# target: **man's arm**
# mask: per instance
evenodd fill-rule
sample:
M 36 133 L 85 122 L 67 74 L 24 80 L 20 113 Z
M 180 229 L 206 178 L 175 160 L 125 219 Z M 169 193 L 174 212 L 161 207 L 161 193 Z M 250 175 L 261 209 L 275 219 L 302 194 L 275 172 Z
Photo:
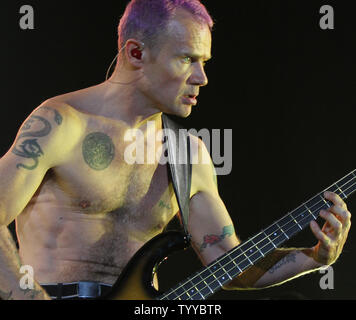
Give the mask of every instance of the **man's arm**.
M 350 214 L 347 210 L 345 203 L 335 194 L 327 193 L 326 198 L 334 203 L 334 207 L 320 214 L 327 221 L 322 231 L 316 223 L 311 223 L 311 228 L 314 234 L 319 241 L 315 247 L 304 249 L 277 249 L 224 287 L 227 289 L 263 288 L 280 284 L 286 281 L 313 271 L 325 265 L 335 262 L 342 250 L 350 227 Z M 240 241 L 236 235 L 232 221 L 219 195 L 217 186 L 215 182 L 214 172 L 211 165 L 200 164 L 193 166 L 193 185 L 199 189 L 193 190 L 195 195 L 191 198 L 190 209 L 189 230 L 192 236 L 193 247 L 202 261 L 206 265 L 238 245 Z M 202 144 L 202 153 L 207 152 Z
M 42 289 L 38 283 L 34 281 L 34 285 L 33 289 L 22 289 L 20 286 L 20 279 L 25 275 L 20 273 L 20 269 L 22 265 L 17 249 L 12 236 L 10 232 L 6 226 L 2 225 L 0 227 L 0 269 L 1 267 L 0 276 L 0 296 L 1 300 L 50 300 L 48 294 Z
M 21 261 L 16 246 L 13 240 L 12 236 L 7 227 L 24 209 L 41 183 L 48 169 L 56 165 L 60 158 L 58 155 L 59 149 L 62 155 L 66 151 L 60 147 L 59 141 L 66 141 L 64 137 L 67 125 L 64 120 L 62 110 L 57 106 L 44 103 L 31 114 L 21 127 L 13 145 L 10 149 L 0 160 L 0 175 L 1 179 L 0 188 L 0 298 L 4 300 L 9 299 L 24 300 L 31 299 L 49 299 L 49 297 L 43 289 L 35 281 L 33 290 L 22 290 L 20 287 L 20 279 L 24 275 L 20 273 Z

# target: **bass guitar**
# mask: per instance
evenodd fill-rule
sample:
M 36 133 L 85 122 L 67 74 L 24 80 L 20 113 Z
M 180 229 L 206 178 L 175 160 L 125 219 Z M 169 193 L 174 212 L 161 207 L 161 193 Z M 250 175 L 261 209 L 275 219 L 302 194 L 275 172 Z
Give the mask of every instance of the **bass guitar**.
M 171 253 L 177 250 L 186 249 L 190 243 L 182 233 L 174 231 L 164 233 L 154 238 L 142 247 L 129 262 L 110 292 L 110 293 L 102 299 L 119 300 L 204 300 L 216 292 L 229 282 L 301 231 L 307 227 L 311 221 L 317 219 L 320 211 L 330 208 L 333 204 L 325 199 L 323 195 L 326 190 L 336 193 L 344 200 L 356 191 L 356 169 L 350 173 L 278 220 L 263 230 L 231 250 L 164 293 L 155 290 L 153 284 L 153 277 L 161 262 Z

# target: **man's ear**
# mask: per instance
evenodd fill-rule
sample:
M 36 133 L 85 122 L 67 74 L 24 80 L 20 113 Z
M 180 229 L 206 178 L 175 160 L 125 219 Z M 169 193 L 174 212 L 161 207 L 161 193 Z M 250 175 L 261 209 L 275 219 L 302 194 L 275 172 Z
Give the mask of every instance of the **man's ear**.
M 144 57 L 144 43 L 140 41 L 134 39 L 130 39 L 128 40 L 127 40 L 125 49 L 126 61 L 135 68 L 141 68 L 143 63 Z

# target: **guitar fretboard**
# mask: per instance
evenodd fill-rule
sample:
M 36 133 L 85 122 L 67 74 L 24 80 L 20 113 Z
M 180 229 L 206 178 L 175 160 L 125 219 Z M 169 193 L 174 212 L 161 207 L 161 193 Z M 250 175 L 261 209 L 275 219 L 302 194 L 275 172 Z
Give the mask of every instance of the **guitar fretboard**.
M 158 300 L 203 300 L 213 294 L 226 284 L 263 258 L 288 240 L 307 227 L 311 221 L 317 219 L 321 210 L 330 208 L 333 204 L 329 201 L 325 200 L 324 195 L 325 191 L 330 191 L 336 193 L 344 200 L 356 191 L 356 169 L 338 181 L 328 188 L 304 203 L 299 207 L 285 215 L 270 226 L 225 254 L 205 267 L 158 298 Z

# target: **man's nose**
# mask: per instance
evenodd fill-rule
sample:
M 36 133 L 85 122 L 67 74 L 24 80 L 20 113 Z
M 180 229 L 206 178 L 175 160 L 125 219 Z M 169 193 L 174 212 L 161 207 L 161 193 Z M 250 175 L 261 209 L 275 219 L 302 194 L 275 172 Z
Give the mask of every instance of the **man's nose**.
M 201 86 L 205 86 L 208 84 L 208 80 L 204 67 L 203 63 L 196 63 L 195 67 L 194 65 L 194 70 L 190 78 L 189 84 Z

